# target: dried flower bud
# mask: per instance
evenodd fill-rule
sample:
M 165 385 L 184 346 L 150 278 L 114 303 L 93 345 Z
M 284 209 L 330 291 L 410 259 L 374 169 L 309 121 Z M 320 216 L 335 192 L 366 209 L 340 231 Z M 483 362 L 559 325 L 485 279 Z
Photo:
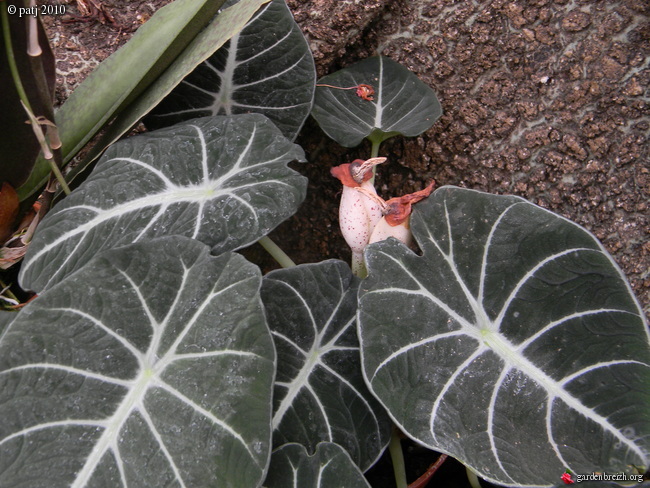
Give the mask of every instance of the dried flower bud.
M 383 201 L 377 194 L 373 195 L 368 193 L 363 189 L 356 190 L 370 198 L 374 199 L 383 208 L 383 216 L 375 226 L 369 240 L 369 243 L 379 242 L 389 237 L 393 237 L 408 245 L 412 243 L 413 238 L 410 229 L 410 217 L 412 210 L 412 205 L 429 196 L 433 190 L 435 182 L 431 182 L 425 189 L 400 197 L 392 198 L 387 201 Z
M 367 84 L 359 84 L 356 88 L 356 95 L 364 100 L 368 101 L 372 101 L 374 100 L 373 96 L 375 92 L 373 87 Z

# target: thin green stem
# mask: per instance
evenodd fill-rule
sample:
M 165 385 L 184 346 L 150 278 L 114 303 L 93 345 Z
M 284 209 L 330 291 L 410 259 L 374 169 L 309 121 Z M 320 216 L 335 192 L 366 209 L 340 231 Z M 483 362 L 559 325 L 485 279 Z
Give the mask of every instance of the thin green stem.
M 7 7 L 7 2 L 0 2 L 2 7 L 0 10 L 0 14 L 3 34 L 7 57 L 10 70 L 19 97 L 31 112 L 31 107 L 22 83 L 20 77 L 15 58 L 11 38 Z
M 70 195 L 71 191 L 65 180 L 65 179 L 53 158 L 53 155 L 39 122 L 29 108 L 24 103 L 23 106 L 31 122 L 33 131 L 41 147 L 44 159 L 48 162 L 52 170 L 62 189 L 66 195 Z
M 381 143 L 382 142 L 374 141 L 373 140 L 371 150 L 371 154 L 370 158 L 373 158 L 378 157 L 379 152 L 379 148 Z
M 364 258 L 363 254 L 353 252 L 352 254 L 351 265 L 352 273 L 356 276 L 362 279 L 366 278 L 368 273 L 367 274 L 367 269 L 365 265 Z
M 296 265 L 294 261 L 274 242 L 267 236 L 263 236 L 258 242 L 283 268 L 295 267 Z
M 52 171 L 54 174 L 63 191 L 66 195 L 70 195 L 71 191 L 64 177 L 54 159 L 47 159 Z
M 379 151 L 379 149 L 381 142 L 374 140 L 370 142 L 372 142 L 371 153 L 370 158 L 374 158 L 378 157 Z M 375 165 L 372 169 L 372 177 L 370 181 L 373 186 L 374 186 L 375 177 L 376 173 L 376 167 Z
M 393 425 L 391 437 L 389 445 L 389 450 L 391 457 L 396 484 L 397 488 L 408 488 L 406 476 L 405 463 L 398 430 L 396 426 Z
M 482 488 L 479 480 L 476 474 L 471 470 L 467 467 L 466 466 L 466 471 L 468 480 L 472 488 Z

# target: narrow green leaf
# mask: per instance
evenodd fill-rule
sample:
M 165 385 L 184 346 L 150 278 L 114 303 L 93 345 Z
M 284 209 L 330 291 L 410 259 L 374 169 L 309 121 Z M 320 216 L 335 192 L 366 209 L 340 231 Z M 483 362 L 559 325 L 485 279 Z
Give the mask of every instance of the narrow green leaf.
M 191 239 L 174 236 L 109 251 L 95 259 L 73 276 L 39 296 L 18 314 L 0 341 L 0 487 L 71 487 L 130 488 L 174 486 L 251 488 L 261 485 L 270 454 L 270 417 L 275 354 L 259 295 L 261 276 L 259 269 L 234 252 L 212 257 L 207 246 Z
M 61 139 L 64 164 L 70 161 L 87 142 L 118 113 L 131 103 L 168 67 L 214 16 L 225 0 L 175 0 L 174 2 L 158 10 L 135 34 L 124 46 L 100 64 L 94 72 L 78 86 L 56 114 L 56 121 Z M 21 199 L 40 188 L 49 173 L 49 165 L 40 157 L 29 180 L 17 190 Z
M 493 195 L 445 186 L 416 206 L 410 224 L 423 256 L 419 256 L 393 239 L 369 246 L 366 254 L 369 276 L 359 293 L 359 327 L 364 373 L 371 388 L 403 431 L 424 445 L 456 457 L 483 478 L 510 486 L 555 486 L 567 468 L 576 473 L 607 472 L 633 473 L 632 465 L 648 468 L 650 445 L 650 337 L 645 317 L 622 273 L 600 243 L 582 227 L 517 197 Z

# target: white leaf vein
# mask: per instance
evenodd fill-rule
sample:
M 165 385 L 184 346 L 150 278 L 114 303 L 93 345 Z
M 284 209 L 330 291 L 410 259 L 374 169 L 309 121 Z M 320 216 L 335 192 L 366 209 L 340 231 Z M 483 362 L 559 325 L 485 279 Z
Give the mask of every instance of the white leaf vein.
M 168 449 L 162 437 L 156 428 L 147 410 L 143 408 L 139 411 L 148 427 L 152 435 L 156 440 L 174 475 L 181 488 L 186 488 L 186 485 L 182 477 L 181 472 Z
M 167 383 L 160 381 L 155 381 L 155 386 L 159 387 L 190 407 L 197 412 L 209 420 L 214 424 L 219 426 L 229 434 L 233 438 L 243 446 L 248 453 L 252 461 L 259 467 L 263 469 L 264 467 L 260 465 L 260 461 L 246 441 L 236 430 L 224 421 L 215 416 L 213 413 L 207 410 Z
M 142 368 L 142 353 L 129 341 L 124 337 L 106 325 L 100 320 L 93 316 L 81 310 L 65 307 L 54 307 L 49 310 L 56 311 L 60 311 L 77 315 L 86 319 L 91 322 L 106 333 L 114 338 L 137 359 Z
M 108 376 L 98 373 L 61 364 L 49 363 L 31 363 L 13 367 L 0 372 L 0 375 L 29 370 L 34 369 L 57 371 L 69 373 L 81 376 L 85 378 L 96 380 L 105 383 L 127 388 L 131 387 L 133 383 L 129 380 L 123 380 L 119 378 Z

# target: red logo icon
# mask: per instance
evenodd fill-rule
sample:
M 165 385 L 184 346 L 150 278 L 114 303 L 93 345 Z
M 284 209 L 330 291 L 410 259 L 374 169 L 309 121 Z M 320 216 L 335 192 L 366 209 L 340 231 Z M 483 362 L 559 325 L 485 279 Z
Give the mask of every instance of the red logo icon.
M 566 470 L 564 474 L 562 474 L 561 479 L 565 484 L 571 484 L 575 483 L 571 476 L 571 474 L 569 470 Z

